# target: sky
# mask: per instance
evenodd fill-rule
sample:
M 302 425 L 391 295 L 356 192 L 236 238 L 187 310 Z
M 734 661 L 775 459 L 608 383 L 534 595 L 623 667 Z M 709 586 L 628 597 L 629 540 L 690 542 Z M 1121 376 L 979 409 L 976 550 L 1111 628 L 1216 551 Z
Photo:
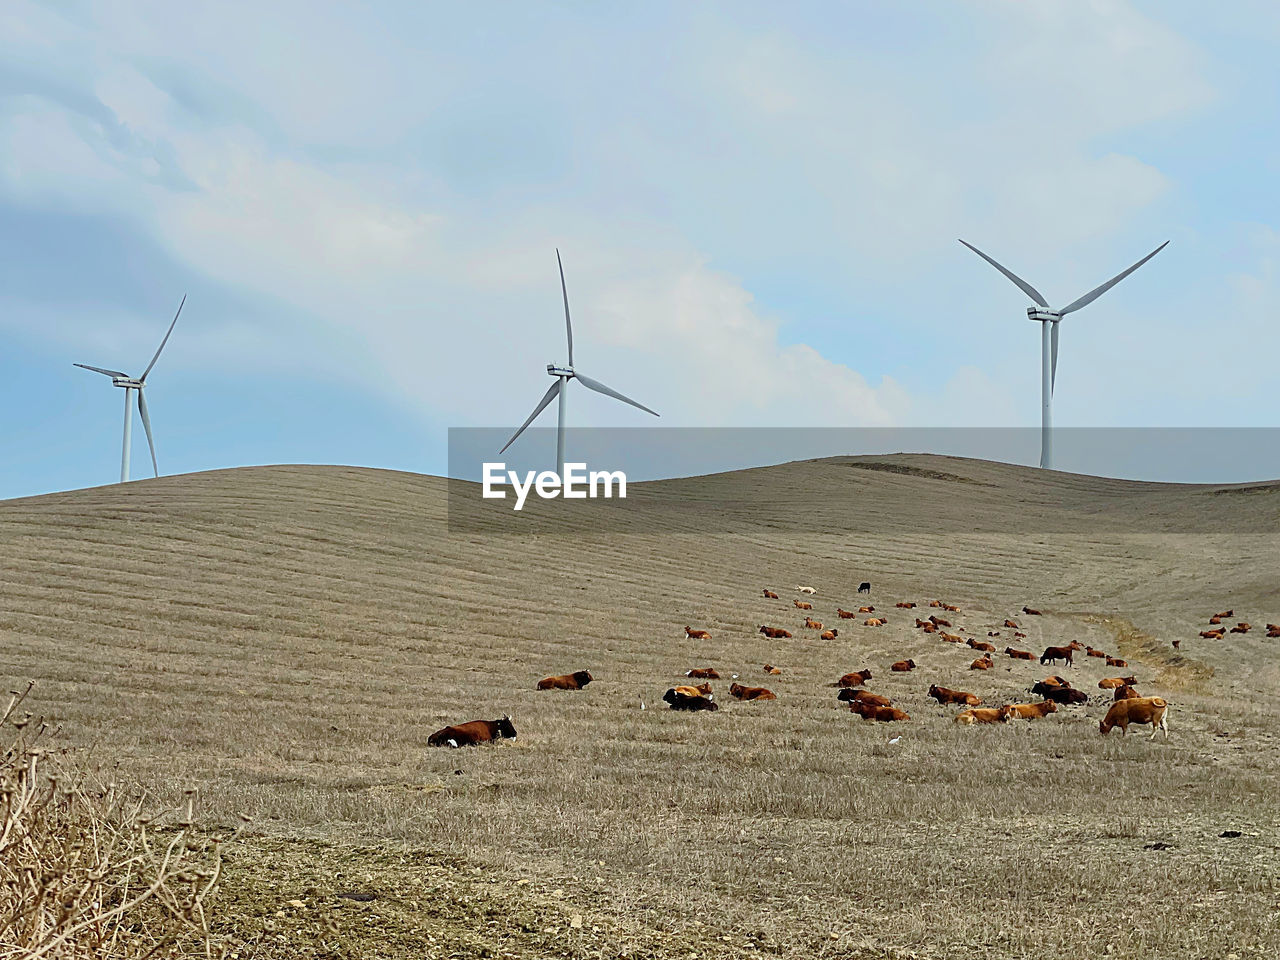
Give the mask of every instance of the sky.
M 0 498 L 109 483 L 118 478 L 123 392 L 75 362 L 141 373 L 185 293 L 187 306 L 146 387 L 162 474 L 262 463 L 339 463 L 443 474 L 449 428 L 518 427 L 550 383 L 545 364 L 566 361 L 556 248 L 564 258 L 578 369 L 662 413 L 662 421 L 576 386 L 568 408 L 574 427 L 1031 427 L 1039 422 L 1039 335 L 1022 292 L 956 242 L 963 236 L 1064 305 L 1168 240 L 1165 251 L 1095 303 L 1063 320 L 1054 422 L 1069 427 L 1280 427 L 1274 365 L 1280 344 L 1279 75 L 1280 9 L 1252 0 L 1206 7 L 1192 0 L 920 0 L 913 2 L 522 4 L 56 2 L 0 3 L 0 340 L 6 365 Z M 134 415 L 133 476 L 150 475 L 144 435 Z M 1224 480 L 1250 466 L 1224 455 Z

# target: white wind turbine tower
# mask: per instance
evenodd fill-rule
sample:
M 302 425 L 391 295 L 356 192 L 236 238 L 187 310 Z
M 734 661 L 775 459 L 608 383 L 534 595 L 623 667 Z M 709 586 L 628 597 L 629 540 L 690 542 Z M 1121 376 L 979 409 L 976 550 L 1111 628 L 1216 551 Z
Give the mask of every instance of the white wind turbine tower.
M 558 395 L 557 449 L 556 458 L 558 472 L 563 478 L 565 459 L 565 434 L 567 391 L 569 380 L 576 379 L 589 389 L 629 404 L 655 416 L 660 416 L 656 412 L 612 389 L 604 384 L 576 371 L 573 365 L 573 335 L 562 262 L 557 248 L 557 259 L 559 267 L 565 313 L 568 349 L 568 367 L 558 367 L 554 364 L 547 364 L 547 373 L 556 379 L 521 427 L 516 431 L 499 452 L 504 452 L 546 407 Z
M 1040 468 L 1052 469 L 1052 397 L 1056 375 L 1060 322 L 1064 316 L 1088 305 L 1132 273 L 1161 251 L 1170 241 L 1165 241 L 1150 253 L 1119 274 L 1061 309 L 1054 310 L 1035 288 L 974 246 L 961 239 L 960 242 L 989 263 L 1014 283 L 1038 305 L 1026 308 L 1029 319 L 1040 322 L 1042 327 L 1042 443 Z
M 113 385 L 124 389 L 125 393 L 122 462 L 121 467 L 121 483 L 129 481 L 131 433 L 131 393 L 136 390 L 138 408 L 146 434 L 155 474 L 158 478 L 158 466 L 147 404 L 144 393 L 147 377 L 155 365 L 173 330 L 185 301 L 185 294 L 170 326 L 155 354 L 140 377 L 133 378 L 122 372 L 77 363 L 73 365 L 111 377 Z

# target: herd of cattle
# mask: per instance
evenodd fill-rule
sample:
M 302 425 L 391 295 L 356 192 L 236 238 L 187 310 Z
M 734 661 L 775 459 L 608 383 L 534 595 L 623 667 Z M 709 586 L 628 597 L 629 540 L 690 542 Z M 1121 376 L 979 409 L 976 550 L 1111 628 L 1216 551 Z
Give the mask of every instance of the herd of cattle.
M 960 706 L 953 722 L 964 725 L 1007 723 L 1014 720 L 1038 720 L 1058 711 L 1059 705 L 1074 706 L 1088 704 L 1089 693 L 1073 687 L 1067 678 L 1054 674 L 1035 683 L 1029 690 L 1040 702 L 1006 703 L 1000 706 L 982 706 L 983 701 L 971 692 L 931 684 L 927 695 L 942 706 Z M 1111 704 L 1098 726 L 1103 735 L 1118 726 L 1125 735 L 1130 725 L 1151 725 L 1151 740 L 1162 730 L 1168 739 L 1168 702 L 1162 697 L 1139 695 L 1136 675 L 1105 677 L 1098 684 L 1099 689 L 1113 691 Z M 968 670 L 992 670 L 998 646 L 990 642 L 1007 629 L 1015 641 L 1027 637 L 1014 618 L 1005 618 L 1001 628 L 988 630 L 986 641 L 960 635 L 966 631 L 935 613 L 924 619 L 913 616 L 915 628 L 946 643 L 965 645 L 981 655 L 969 664 Z M 868 668 L 843 675 L 831 685 L 838 688 L 837 699 L 865 721 L 906 722 L 911 717 L 888 697 L 862 689 L 874 676 Z M 685 674 L 690 683 L 669 687 L 662 699 L 674 711 L 718 711 L 710 681 L 722 679 L 715 667 L 694 667 Z M 509 716 L 494 721 L 478 720 L 443 728 L 429 737 L 428 745 L 459 747 L 517 736 Z M 1038 658 L 1040 665 L 1074 664 L 1074 654 L 1083 651 L 1086 657 L 1105 660 L 1107 667 L 1128 668 L 1127 661 L 1073 640 L 1065 646 L 1048 646 Z M 537 682 L 537 690 L 583 690 L 594 678 L 587 670 L 546 678 Z M 870 603 L 852 611 L 836 606 L 835 613 L 840 620 L 862 619 L 863 627 L 882 627 L 890 621 Z M 803 630 L 815 631 L 822 640 L 835 640 L 839 634 L 837 627 L 828 628 L 813 616 L 814 601 L 795 599 L 792 606 L 805 613 Z M 768 688 L 741 684 L 734 673 L 728 693 L 737 701 L 776 701 L 777 695 Z M 1214 629 L 1199 633 L 1203 639 L 1222 639 L 1227 628 L 1218 626 L 1235 615 L 1231 609 L 1208 618 Z M 782 627 L 760 625 L 759 632 L 772 639 L 792 638 L 794 634 Z M 1037 660 L 1032 652 L 1007 645 L 1002 653 L 1012 660 Z M 891 663 L 891 673 L 910 673 L 918 666 L 912 658 Z M 687 639 L 711 641 L 708 630 L 684 626 Z M 960 613 L 958 606 L 933 599 L 928 605 L 947 613 Z M 1229 632 L 1243 635 L 1253 628 L 1241 620 Z M 1266 624 L 1268 638 L 1280 638 L 1280 625 Z M 899 600 L 894 606 L 900 610 L 915 610 L 916 602 Z M 795 586 L 796 591 L 810 598 L 816 595 L 815 587 Z M 783 671 L 770 664 L 763 665 L 766 675 L 779 675 Z M 1041 611 L 1023 606 L 1024 616 L 1042 616 Z M 780 600 L 778 593 L 764 588 L 764 599 Z M 859 593 L 870 593 L 869 582 L 859 586 Z

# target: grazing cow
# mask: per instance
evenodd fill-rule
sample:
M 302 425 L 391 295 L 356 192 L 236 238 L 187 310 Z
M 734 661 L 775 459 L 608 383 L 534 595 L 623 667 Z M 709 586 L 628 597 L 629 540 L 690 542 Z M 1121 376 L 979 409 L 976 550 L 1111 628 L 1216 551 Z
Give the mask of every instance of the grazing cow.
M 1212 616 L 1208 621 L 1210 625 L 1217 625 L 1222 623 L 1222 618 L 1217 616 Z
M 1025 660 L 1029 661 L 1034 659 L 1033 653 L 1026 651 L 1020 650 L 1010 647 L 1006 647 L 1005 654 L 1014 659 Z
M 1010 712 L 1005 708 L 977 708 L 962 710 L 956 714 L 953 722 L 965 725 L 1004 723 L 1010 719 Z
M 1221 640 L 1225 634 L 1225 630 L 1221 628 L 1208 631 L 1200 631 L 1199 636 L 1206 639 Z
M 1239 622 L 1229 630 L 1234 634 L 1246 634 L 1252 629 L 1251 624 L 1244 622 Z
M 958 606 L 945 603 L 942 604 L 942 609 L 949 612 L 959 612 Z
M 935 615 L 931 615 L 928 620 L 936 626 L 951 628 L 952 624 L 950 621 L 940 618 Z
M 763 594 L 764 598 L 773 599 L 779 599 L 778 594 L 768 589 L 764 589 Z
M 1045 700 L 1036 704 L 1012 704 L 1005 707 L 1009 712 L 1009 719 L 1023 719 L 1030 720 L 1041 719 L 1049 714 L 1057 711 L 1057 704 L 1051 700 Z
M 497 720 L 476 720 L 452 726 L 447 726 L 428 737 L 428 746 L 435 747 L 445 746 L 458 747 L 469 746 L 501 739 L 513 739 L 518 736 L 509 716 L 504 716 Z
M 1041 694 L 1046 699 L 1060 704 L 1073 705 L 1084 704 L 1088 702 L 1087 692 L 1068 687 L 1050 687 Z
M 672 710 L 691 711 L 715 711 L 719 709 L 718 705 L 713 699 L 700 695 L 691 696 L 678 692 L 683 688 L 672 688 L 667 690 L 663 697 L 664 702 L 667 702 Z
M 912 609 L 916 607 L 916 602 L 897 602 L 895 606 L 901 609 Z
M 854 687 L 864 685 L 868 679 L 872 679 L 872 674 L 871 669 L 867 668 L 860 671 L 846 674 L 839 679 L 833 686 L 844 688 Z
M 809 586 L 801 586 L 797 585 L 795 588 L 797 591 L 807 595 L 812 595 L 816 594 L 816 589 Z
M 537 683 L 537 690 L 561 689 L 566 690 L 580 690 L 594 679 L 588 671 L 581 670 L 571 674 L 544 678 Z
M 1128 699 L 1136 699 L 1141 697 L 1133 685 L 1126 684 L 1115 688 L 1113 700 L 1118 701 Z
M 833 640 L 837 638 L 838 634 L 838 629 L 834 628 L 826 630 L 820 634 L 820 639 L 827 640 Z
M 851 711 L 858 714 L 862 719 L 870 721 L 889 722 L 905 721 L 910 719 L 908 714 L 901 710 L 890 706 L 879 706 L 854 700 L 849 706 Z
M 1228 619 L 1234 616 L 1234 609 L 1229 610 L 1214 615 L 1221 620 Z
M 859 702 L 877 706 L 891 706 L 891 700 L 887 697 L 862 690 L 842 689 L 837 693 L 837 700 L 845 702 Z
M 781 675 L 782 673 L 781 669 L 769 664 L 764 664 L 763 667 L 764 672 L 769 675 Z
M 906 659 L 908 660 L 898 661 L 891 665 L 891 672 L 908 672 L 916 668 L 916 662 L 912 659 Z
M 777 700 L 776 695 L 768 689 L 761 687 L 746 687 L 735 682 L 731 686 L 729 690 L 730 694 L 737 699 L 744 701 L 767 700 Z
M 823 628 L 823 623 L 814 620 L 810 617 L 806 617 L 805 624 L 805 628 L 814 629 L 821 631 Z
M 759 632 L 772 639 L 791 638 L 792 636 L 789 631 L 781 628 L 776 628 L 763 625 L 759 628 Z
M 1005 619 L 1002 625 L 1006 628 L 1013 629 L 1019 629 L 1019 625 L 1011 619 Z
M 1090 646 L 1086 646 L 1085 648 L 1087 656 L 1098 658 L 1104 658 L 1108 655 L 1103 651 L 1094 648 Z
M 877 627 L 885 625 L 888 621 L 883 618 L 878 618 L 872 617 L 864 621 L 864 625 L 868 626 Z
M 946 642 L 953 643 L 966 643 L 965 638 L 955 634 L 950 634 L 939 629 L 938 634 L 940 639 Z
M 688 671 L 685 676 L 694 679 L 721 679 L 716 669 L 708 667 L 706 668 L 695 668 Z
M 685 628 L 686 637 L 692 639 L 710 640 L 711 636 L 709 632 L 699 629 L 694 629 L 686 625 Z
M 1098 683 L 1099 689 L 1113 689 L 1128 684 L 1132 685 L 1137 683 L 1136 677 L 1111 677 L 1101 679 Z
M 1151 724 L 1152 734 L 1150 739 L 1154 739 L 1158 730 L 1163 730 L 1168 740 L 1167 718 L 1168 702 L 1159 697 L 1139 698 L 1115 701 L 1099 725 L 1100 733 L 1106 735 L 1113 727 L 1120 726 L 1123 735 L 1127 735 L 1127 729 L 1130 724 Z
M 858 588 L 858 593 L 871 593 L 871 582 L 861 582 Z
M 972 693 L 945 688 L 935 685 L 931 685 L 928 692 L 928 696 L 933 697 L 940 705 L 961 704 L 968 706 L 978 706 L 983 701 Z
M 1026 615 L 1041 616 L 1042 614 L 1040 610 L 1034 609 L 1024 606 L 1021 611 Z
M 858 614 L 855 612 L 847 611 L 838 607 L 836 612 L 841 619 L 855 619 Z
M 971 662 L 969 670 L 989 670 L 994 666 L 994 662 L 989 652 L 982 657 Z
M 1075 650 L 1084 649 L 1078 642 L 1072 641 L 1069 645 L 1062 647 L 1049 646 L 1041 656 L 1039 662 L 1043 665 L 1047 663 L 1052 664 L 1059 660 L 1064 660 L 1069 666 L 1073 665 L 1073 654 Z
M 869 614 L 875 612 L 875 607 L 872 605 L 868 605 L 859 607 L 858 612 L 860 614 Z
M 672 688 L 676 693 L 683 696 L 692 697 L 701 696 L 709 699 L 713 699 L 712 689 L 710 683 L 704 682 L 697 685 L 680 685 Z
M 1106 656 L 1106 663 L 1108 666 L 1124 668 L 1125 667 L 1129 667 L 1127 661 L 1121 658 Z
M 795 599 L 793 603 L 797 609 L 806 610 L 812 610 L 813 607 L 812 603 Z
M 996 648 L 991 643 L 983 641 L 979 641 L 972 639 L 965 641 L 969 647 L 977 651 L 990 652 L 994 652 Z

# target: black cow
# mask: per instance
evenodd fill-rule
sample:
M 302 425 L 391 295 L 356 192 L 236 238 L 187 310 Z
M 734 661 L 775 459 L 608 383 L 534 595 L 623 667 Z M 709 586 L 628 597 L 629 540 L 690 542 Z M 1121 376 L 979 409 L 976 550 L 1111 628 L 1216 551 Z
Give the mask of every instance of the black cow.
M 870 593 L 871 589 L 871 582 L 862 582 L 858 588 L 858 593 Z

